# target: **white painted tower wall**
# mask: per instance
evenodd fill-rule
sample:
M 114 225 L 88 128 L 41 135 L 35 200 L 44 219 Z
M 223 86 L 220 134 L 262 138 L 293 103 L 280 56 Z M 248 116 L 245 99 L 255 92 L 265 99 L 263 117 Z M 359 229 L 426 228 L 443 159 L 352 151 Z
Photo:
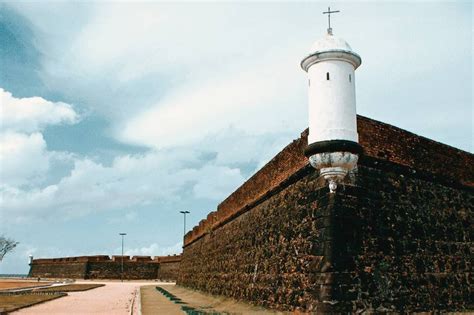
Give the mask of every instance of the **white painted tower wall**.
M 325 60 L 311 65 L 308 70 L 309 86 L 309 133 L 308 144 L 316 142 L 331 140 L 346 140 L 358 142 L 358 137 L 356 119 L 355 72 L 354 66 L 349 62 L 342 60 Z M 329 80 L 326 78 L 329 74 Z
M 357 167 L 358 155 L 362 150 L 358 142 L 356 107 L 355 82 L 355 70 L 361 63 L 361 59 L 343 39 L 334 36 L 329 28 L 328 34 L 313 44 L 310 54 L 302 60 L 301 67 L 308 73 L 309 85 L 309 127 L 308 146 L 305 152 L 309 159 L 311 165 L 320 171 L 320 175 L 328 181 L 330 192 L 335 193 L 338 183 L 344 179 L 346 175 Z

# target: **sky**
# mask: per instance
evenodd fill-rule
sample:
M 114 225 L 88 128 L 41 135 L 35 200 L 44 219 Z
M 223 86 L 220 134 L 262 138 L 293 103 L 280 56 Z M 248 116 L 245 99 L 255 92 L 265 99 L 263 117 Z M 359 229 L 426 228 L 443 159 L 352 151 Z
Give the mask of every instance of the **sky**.
M 473 151 L 472 26 L 473 7 L 469 1 L 275 2 L 186 2 L 174 3 L 152 2 L 0 2 L 0 233 L 21 243 L 0 265 L 0 273 L 28 273 L 28 255 L 38 258 L 101 254 L 121 254 L 120 232 L 126 232 L 125 253 L 132 255 L 168 255 L 182 252 L 183 218 L 179 211 L 188 209 L 187 230 L 192 228 L 221 202 L 307 127 L 307 77 L 298 64 L 308 53 L 312 43 L 326 34 L 327 20 L 321 13 L 328 7 L 342 11 L 331 18 L 334 34 L 345 39 L 362 58 L 362 64 L 356 71 L 357 112 L 469 152 Z

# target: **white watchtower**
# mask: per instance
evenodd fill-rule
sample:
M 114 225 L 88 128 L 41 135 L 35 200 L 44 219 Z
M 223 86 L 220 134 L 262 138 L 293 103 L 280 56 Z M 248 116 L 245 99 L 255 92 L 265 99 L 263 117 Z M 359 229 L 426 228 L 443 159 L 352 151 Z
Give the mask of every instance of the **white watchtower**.
M 335 192 L 338 183 L 352 170 L 357 167 L 358 155 L 362 153 L 362 149 L 358 142 L 356 115 L 355 76 L 355 71 L 361 63 L 361 57 L 353 51 L 346 41 L 333 35 L 330 23 L 330 14 L 340 11 L 330 11 L 329 7 L 327 12 L 329 20 L 329 26 L 326 36 L 313 44 L 309 55 L 301 61 L 301 67 L 308 73 L 309 83 L 309 127 L 308 146 L 304 152 L 312 166 L 319 170 L 321 175 L 329 182 L 330 191 Z

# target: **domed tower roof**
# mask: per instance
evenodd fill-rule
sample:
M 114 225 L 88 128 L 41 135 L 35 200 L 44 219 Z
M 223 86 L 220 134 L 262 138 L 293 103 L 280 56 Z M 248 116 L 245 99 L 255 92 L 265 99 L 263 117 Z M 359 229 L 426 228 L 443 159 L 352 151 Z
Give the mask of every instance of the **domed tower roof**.
M 309 54 L 313 54 L 317 52 L 329 51 L 338 50 L 348 51 L 352 52 L 352 49 L 348 43 L 343 39 L 335 36 L 331 34 L 327 34 L 326 36 L 314 42 L 312 45 Z
M 314 64 L 323 60 L 336 59 L 347 61 L 353 65 L 356 70 L 361 63 L 361 58 L 358 54 L 354 52 L 349 44 L 343 39 L 339 37 L 335 36 L 328 29 L 328 34 L 313 43 L 310 50 L 309 55 L 304 58 L 301 62 L 301 67 L 306 71 L 308 71 L 309 67 Z

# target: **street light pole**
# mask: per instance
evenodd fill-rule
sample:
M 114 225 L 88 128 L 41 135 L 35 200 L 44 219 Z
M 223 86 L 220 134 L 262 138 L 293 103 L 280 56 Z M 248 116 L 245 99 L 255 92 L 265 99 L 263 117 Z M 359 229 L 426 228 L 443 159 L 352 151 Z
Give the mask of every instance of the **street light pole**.
M 120 235 L 122 239 L 121 240 L 122 249 L 121 262 L 121 282 L 123 282 L 123 270 L 124 254 L 124 236 L 128 234 L 124 233 L 119 233 L 119 235 Z
M 181 212 L 184 216 L 184 224 L 183 233 L 183 237 L 184 239 L 184 235 L 186 234 L 186 214 L 188 214 L 191 212 L 187 211 L 180 211 L 180 214 Z

